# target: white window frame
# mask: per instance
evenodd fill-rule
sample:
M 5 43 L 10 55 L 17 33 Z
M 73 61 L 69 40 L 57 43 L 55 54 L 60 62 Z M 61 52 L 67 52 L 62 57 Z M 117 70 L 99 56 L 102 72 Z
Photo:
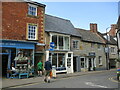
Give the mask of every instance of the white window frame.
M 52 42 L 52 36 L 56 35 L 57 37 L 57 48 L 54 50 L 70 50 L 70 36 L 69 35 L 65 35 L 56 33 L 50 33 L 50 42 Z M 63 36 L 63 49 L 60 49 L 59 46 L 59 42 L 58 44 L 59 40 L 59 36 Z M 69 39 L 69 45 L 68 49 L 65 49 L 65 37 L 68 37 Z
M 110 50 L 111 54 L 116 54 L 116 48 L 115 47 L 111 47 Z
M 72 40 L 72 46 L 73 46 L 73 49 L 79 49 L 79 40 Z M 76 42 L 74 43 L 74 42 Z M 74 45 L 75 44 L 75 45 Z
M 37 32 L 38 30 L 37 30 L 38 29 L 38 25 L 37 24 L 29 24 L 27 25 L 28 27 L 27 28 L 28 28 L 28 32 L 27 33 L 28 33 L 27 38 L 28 40 L 37 40 Z M 31 27 L 31 30 L 30 30 L 29 26 L 33 26 L 33 27 Z M 35 31 L 35 32 L 32 32 L 32 31 Z M 32 38 L 32 37 L 35 37 L 35 38 Z M 34 29 L 32 30 L 32 29 Z M 33 34 L 33 36 L 32 35 Z M 31 32 L 30 32 L 31 31 Z M 31 34 L 31 35 L 30 35 Z M 35 35 L 34 35 L 35 34 Z
M 28 15 L 37 16 L 37 6 L 36 5 L 28 4 Z M 30 8 L 29 10 L 30 7 L 35 8 L 36 8 L 36 11 L 31 10 L 31 12 L 34 12 L 35 14 L 36 15 L 32 15 L 30 12 Z
M 103 65 L 102 60 L 102 56 L 98 56 L 99 65 Z

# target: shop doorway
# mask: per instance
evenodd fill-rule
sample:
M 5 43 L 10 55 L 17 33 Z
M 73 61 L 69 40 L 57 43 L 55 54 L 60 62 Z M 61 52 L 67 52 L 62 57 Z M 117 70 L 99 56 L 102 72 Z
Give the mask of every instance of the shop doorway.
M 34 67 L 35 73 L 37 76 L 37 65 L 40 60 L 44 63 L 43 59 L 41 54 L 35 54 Z
M 7 77 L 7 72 L 8 60 L 8 55 L 6 54 L 7 55 L 2 55 L 2 77 Z
M 92 61 L 90 57 L 88 63 L 89 64 L 88 71 L 91 71 L 92 65 Z
M 76 64 L 77 60 L 77 57 L 73 57 L 73 69 L 75 73 L 77 70 L 77 62 Z

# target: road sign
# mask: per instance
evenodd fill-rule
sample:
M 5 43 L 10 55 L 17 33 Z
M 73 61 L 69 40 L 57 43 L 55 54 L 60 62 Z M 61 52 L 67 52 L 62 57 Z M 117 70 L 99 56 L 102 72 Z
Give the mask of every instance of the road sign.
M 55 46 L 54 42 L 51 42 L 50 45 L 51 48 L 54 48 Z

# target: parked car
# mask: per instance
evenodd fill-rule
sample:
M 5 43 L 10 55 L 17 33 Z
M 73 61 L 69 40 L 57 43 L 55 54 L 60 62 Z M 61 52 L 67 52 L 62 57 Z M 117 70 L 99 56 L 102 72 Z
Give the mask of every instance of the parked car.
M 120 80 L 120 68 L 118 68 L 117 71 L 117 80 Z

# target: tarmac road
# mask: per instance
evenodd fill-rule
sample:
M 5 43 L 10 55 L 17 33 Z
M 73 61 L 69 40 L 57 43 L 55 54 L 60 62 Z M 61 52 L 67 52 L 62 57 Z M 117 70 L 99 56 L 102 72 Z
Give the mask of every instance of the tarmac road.
M 31 84 L 18 86 L 14 87 L 10 87 L 13 88 L 109 88 L 119 90 L 120 90 L 120 88 L 118 89 L 118 84 L 117 80 L 116 82 L 110 78 L 116 77 L 116 71 L 108 71 L 106 72 L 96 73 L 84 75 L 82 76 L 77 76 L 65 78 L 51 80 L 51 83 L 40 82 Z

